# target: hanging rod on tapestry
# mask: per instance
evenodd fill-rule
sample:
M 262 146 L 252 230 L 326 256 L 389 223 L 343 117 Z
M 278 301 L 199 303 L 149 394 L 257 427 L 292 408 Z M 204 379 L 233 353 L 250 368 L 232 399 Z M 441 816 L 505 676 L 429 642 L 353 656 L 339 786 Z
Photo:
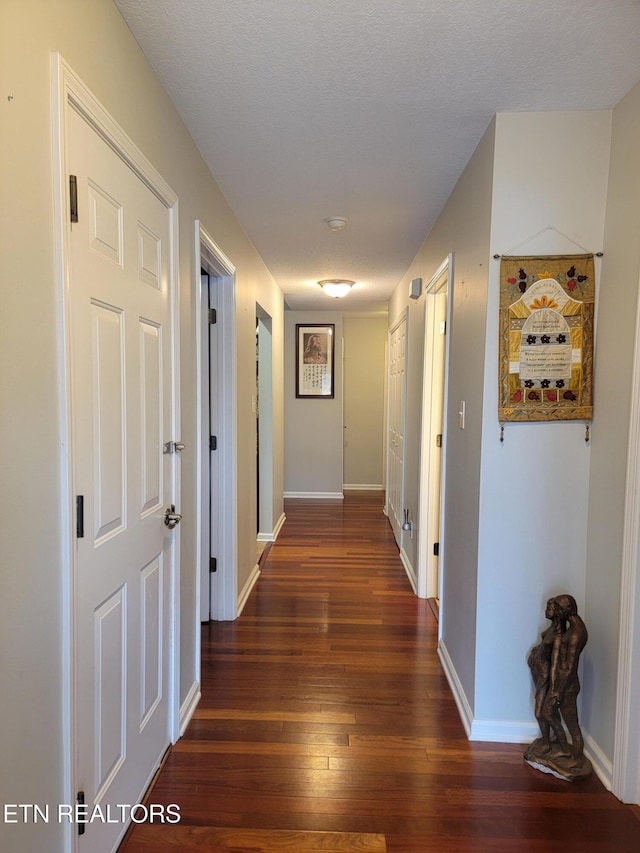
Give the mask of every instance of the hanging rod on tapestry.
M 493 259 L 499 259 L 505 255 L 510 256 L 516 251 L 537 237 L 548 231 L 555 231 L 557 234 L 565 239 L 587 254 L 589 254 L 588 250 L 567 235 L 560 231 L 552 225 L 550 225 L 543 228 L 531 236 L 522 241 L 503 254 L 494 254 Z M 599 252 L 593 253 L 595 257 L 603 257 L 603 252 Z
M 501 259 L 503 257 L 508 257 L 508 255 L 494 254 L 492 257 L 497 260 L 497 259 Z M 601 258 L 605 254 L 601 251 L 599 252 L 593 253 L 595 258 L 596 257 Z

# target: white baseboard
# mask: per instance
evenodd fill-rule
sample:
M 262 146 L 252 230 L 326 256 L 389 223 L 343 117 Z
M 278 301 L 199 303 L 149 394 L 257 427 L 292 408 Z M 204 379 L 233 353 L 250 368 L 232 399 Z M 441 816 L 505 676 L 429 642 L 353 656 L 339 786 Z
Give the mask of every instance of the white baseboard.
M 260 570 L 257 562 L 252 572 L 239 596 L 237 606 L 237 617 L 240 616 L 248 598 L 260 575 Z
M 279 534 L 286 520 L 286 517 L 284 513 L 282 513 L 274 529 L 273 534 L 273 541 L 276 541 Z
M 345 497 L 342 492 L 284 492 L 284 497 L 287 498 L 316 499 L 337 499 L 341 500 Z
M 499 721 L 473 719 L 469 736 L 470 741 L 479 741 L 499 743 L 530 743 L 541 735 L 537 723 L 528 721 Z
M 438 655 L 442 665 L 448 682 L 458 709 L 463 726 L 468 738 L 470 735 L 473 718 L 472 711 L 443 640 L 440 640 L 438 646 Z
M 283 512 L 272 533 L 258 533 L 257 537 L 257 541 L 264 542 L 275 542 L 283 525 L 286 520 L 286 516 Z
M 400 557 L 402 563 L 413 590 L 414 594 L 417 594 L 417 580 L 415 571 L 404 549 L 402 548 L 399 553 Z
M 444 642 L 440 640 L 438 648 L 438 654 L 454 697 L 468 740 L 501 743 L 530 743 L 540 734 L 537 723 L 529 721 L 496 721 L 475 719 L 470 705 Z
M 526 721 L 490 721 L 473 719 L 471 726 L 470 740 L 475 741 L 510 743 L 530 743 L 541 735 L 538 723 Z M 591 761 L 594 772 L 607 790 L 612 790 L 612 763 L 589 734 L 583 731 L 583 735 L 585 743 L 585 755 Z
M 343 484 L 343 490 L 357 490 L 378 491 L 382 491 L 385 487 L 381 484 Z
M 540 730 L 536 722 L 485 721 L 473 719 L 471 726 L 470 740 L 477 741 L 507 743 L 529 743 L 540 736 Z M 585 756 L 591 761 L 594 772 L 606 789 L 610 791 L 612 787 L 612 763 L 589 734 L 583 731 L 585 743 Z
M 591 761 L 594 771 L 606 789 L 611 791 L 613 780 L 613 766 L 612 761 L 607 758 L 593 738 L 583 730 L 583 736 L 585 744 L 585 755 Z
M 201 696 L 200 681 L 194 681 L 185 699 L 180 708 L 179 725 L 179 736 L 182 737 L 191 719 L 200 700 Z
M 540 729 L 535 721 L 495 721 L 474 719 L 472 711 L 449 655 L 444 642 L 439 641 L 438 654 L 450 687 L 464 727 L 469 740 L 500 743 L 529 743 L 540 736 Z M 613 770 L 612 763 L 589 734 L 583 731 L 585 743 L 585 754 L 592 764 L 594 772 L 607 790 L 611 790 L 612 786 Z

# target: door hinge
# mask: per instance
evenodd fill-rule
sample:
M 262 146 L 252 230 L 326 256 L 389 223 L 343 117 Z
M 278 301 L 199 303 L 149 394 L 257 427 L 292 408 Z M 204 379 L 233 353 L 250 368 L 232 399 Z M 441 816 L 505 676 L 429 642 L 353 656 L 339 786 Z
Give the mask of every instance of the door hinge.
M 439 556 L 439 542 L 433 544 L 433 552 L 434 556 Z
M 209 308 L 209 324 L 214 326 L 217 322 L 217 312 L 215 308 Z
M 78 808 L 78 817 L 83 819 L 77 821 L 77 831 L 78 835 L 84 835 L 86 830 L 85 811 L 84 807 L 85 805 L 85 795 L 84 791 L 78 791 L 76 801 Z
M 441 448 L 442 446 L 442 434 L 437 434 L 436 439 L 436 447 Z
M 446 336 L 446 320 L 444 320 L 440 322 L 440 335 L 444 336 L 445 334 Z
M 210 573 L 214 573 L 217 572 L 217 558 L 215 557 L 210 557 Z
M 70 206 L 70 220 L 73 224 L 78 222 L 78 214 L 77 191 L 77 177 L 74 175 L 70 175 L 69 178 Z
M 84 495 L 76 495 L 76 534 L 77 538 L 84 538 Z
M 210 451 L 214 451 L 217 450 L 217 436 L 213 435 L 211 435 L 209 445 Z

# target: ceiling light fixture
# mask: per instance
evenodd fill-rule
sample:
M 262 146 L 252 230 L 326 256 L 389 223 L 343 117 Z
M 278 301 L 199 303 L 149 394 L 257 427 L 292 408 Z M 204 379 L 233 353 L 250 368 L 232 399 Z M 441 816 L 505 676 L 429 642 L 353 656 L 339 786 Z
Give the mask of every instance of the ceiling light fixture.
M 326 294 L 335 298 L 340 298 L 345 296 L 349 293 L 355 282 L 353 281 L 341 279 L 320 280 L 318 283 Z
M 345 229 L 348 220 L 344 217 L 338 216 L 333 216 L 325 220 L 328 226 L 331 231 L 340 231 Z

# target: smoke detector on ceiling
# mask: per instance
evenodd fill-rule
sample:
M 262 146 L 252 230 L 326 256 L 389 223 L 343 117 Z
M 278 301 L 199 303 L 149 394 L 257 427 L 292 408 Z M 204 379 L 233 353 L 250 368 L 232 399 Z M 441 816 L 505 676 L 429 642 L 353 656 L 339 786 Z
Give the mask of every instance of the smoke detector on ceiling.
M 341 231 L 346 227 L 347 221 L 346 217 L 334 216 L 325 220 L 328 226 L 331 231 Z

